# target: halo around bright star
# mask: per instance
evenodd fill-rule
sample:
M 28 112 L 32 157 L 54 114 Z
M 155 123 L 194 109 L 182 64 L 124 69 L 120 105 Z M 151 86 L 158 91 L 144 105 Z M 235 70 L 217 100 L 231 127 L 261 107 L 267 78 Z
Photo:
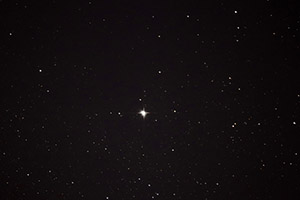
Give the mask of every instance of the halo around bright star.
M 147 113 L 144 109 L 140 111 L 139 114 L 142 115 L 143 118 L 145 118 L 148 113 L 148 111 Z

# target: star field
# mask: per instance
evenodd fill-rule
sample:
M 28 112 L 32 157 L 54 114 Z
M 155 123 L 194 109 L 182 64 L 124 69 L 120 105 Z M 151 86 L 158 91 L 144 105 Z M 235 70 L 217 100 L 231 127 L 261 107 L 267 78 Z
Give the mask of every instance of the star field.
M 103 1 L 14 1 L 0 0 L 0 19 L 1 31 L 0 54 L 1 58 L 0 77 L 1 98 L 0 111 L 0 199 L 6 200 L 23 199 L 54 199 L 119 200 L 136 199 L 140 200 L 155 199 L 209 200 L 218 199 L 243 200 L 262 199 L 296 199 L 300 194 L 299 169 L 299 110 L 300 106 L 299 73 L 299 39 L 300 13 L 295 0 L 283 1 L 270 0 L 258 1 L 162 1 L 158 2 L 140 1 L 119 2 Z

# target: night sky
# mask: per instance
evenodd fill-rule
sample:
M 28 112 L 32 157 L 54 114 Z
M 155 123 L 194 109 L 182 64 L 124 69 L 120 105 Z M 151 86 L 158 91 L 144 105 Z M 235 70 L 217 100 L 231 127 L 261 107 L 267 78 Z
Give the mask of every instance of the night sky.
M 0 92 L 0 200 L 55 200 L 60 199 L 75 200 L 80 199 L 93 200 L 162 199 L 203 200 L 298 199 L 300 194 L 299 167 L 300 161 L 299 138 L 300 80 L 299 76 L 300 54 L 300 13 L 296 0 L 226 1 L 130 1 L 126 2 L 100 1 L 26 1 L 0 0 Z

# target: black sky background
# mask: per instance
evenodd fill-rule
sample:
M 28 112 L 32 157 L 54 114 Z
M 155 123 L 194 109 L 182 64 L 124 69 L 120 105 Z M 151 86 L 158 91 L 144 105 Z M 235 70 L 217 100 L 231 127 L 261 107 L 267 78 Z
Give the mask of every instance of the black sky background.
M 113 2 L 109 1 L 14 1 L 1 0 L 0 5 L 0 55 L 1 59 L 0 76 L 1 97 L 0 102 L 0 199 L 219 199 L 296 199 L 299 194 L 299 93 L 299 8 L 296 1 L 164 1 L 160 2 L 144 1 Z M 144 119 L 137 113 L 144 108 L 149 113 Z

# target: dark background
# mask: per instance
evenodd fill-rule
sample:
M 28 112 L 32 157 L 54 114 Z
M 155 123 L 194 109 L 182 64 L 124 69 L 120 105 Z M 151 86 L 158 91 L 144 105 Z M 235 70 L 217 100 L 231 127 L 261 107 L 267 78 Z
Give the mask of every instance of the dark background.
M 300 194 L 299 171 L 299 69 L 300 60 L 299 41 L 300 15 L 296 0 L 282 1 L 269 0 L 259 1 L 131 1 L 125 2 L 97 1 L 27 1 L 0 0 L 0 92 L 0 199 L 6 200 L 23 199 L 72 199 L 107 199 L 111 200 L 130 199 L 181 199 L 185 200 L 212 199 L 298 199 Z M 144 108 L 149 113 L 144 120 L 138 112 Z

